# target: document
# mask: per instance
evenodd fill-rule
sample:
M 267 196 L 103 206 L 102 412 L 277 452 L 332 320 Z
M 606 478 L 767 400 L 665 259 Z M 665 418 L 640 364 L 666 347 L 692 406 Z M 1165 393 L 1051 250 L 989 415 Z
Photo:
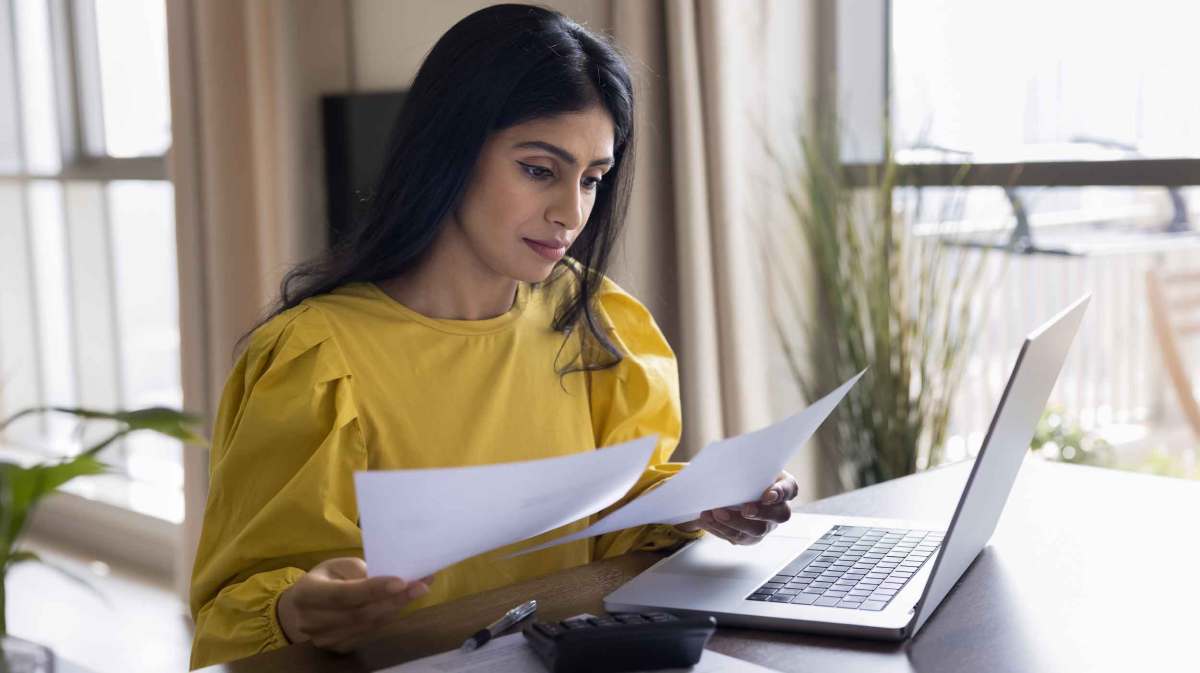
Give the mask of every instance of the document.
M 568 542 L 631 527 L 653 523 L 676 524 L 696 519 L 705 510 L 736 505 L 758 500 L 791 458 L 811 437 L 864 372 L 860 373 L 802 411 L 775 424 L 753 432 L 710 443 L 683 469 L 676 475 L 585 529 L 509 555 L 518 556 Z
M 646 469 L 658 440 L 657 434 L 602 449 L 548 459 L 458 468 L 356 472 L 354 476 L 366 565 L 371 576 L 390 575 L 409 580 L 418 579 L 480 553 L 541 534 L 600 511 L 624 496 Z
M 377 673 L 545 673 L 547 669 L 520 633 L 514 633 L 491 641 L 481 648 L 468 653 L 455 650 L 384 669 Z M 698 663 L 690 668 L 665 670 L 661 673 L 681 672 L 702 673 L 772 673 L 775 669 L 770 669 L 706 649 Z

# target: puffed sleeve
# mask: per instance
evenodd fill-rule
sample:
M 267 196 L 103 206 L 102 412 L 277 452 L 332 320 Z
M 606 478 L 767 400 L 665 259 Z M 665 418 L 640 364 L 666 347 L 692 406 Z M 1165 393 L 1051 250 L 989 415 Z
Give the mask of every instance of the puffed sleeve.
M 353 483 L 353 471 L 367 469 L 367 455 L 346 364 L 318 308 L 301 305 L 277 316 L 254 333 L 225 385 L 213 433 L 209 492 L 191 584 L 190 608 L 196 626 L 190 667 L 196 668 L 247 656 L 288 644 L 274 614 L 277 597 L 313 566 L 328 558 L 363 555 Z
M 658 433 L 659 441 L 646 471 L 625 497 L 597 516 L 602 516 L 662 483 L 687 464 L 668 461 L 679 441 L 682 427 L 676 357 L 649 311 L 643 305 L 606 277 L 597 298 L 601 321 L 610 340 L 624 356 L 616 366 L 590 372 L 589 393 L 596 446 L 603 447 Z M 634 550 L 666 549 L 699 536 L 700 532 L 687 534 L 667 525 L 648 525 L 609 533 L 593 539 L 592 559 L 613 557 Z

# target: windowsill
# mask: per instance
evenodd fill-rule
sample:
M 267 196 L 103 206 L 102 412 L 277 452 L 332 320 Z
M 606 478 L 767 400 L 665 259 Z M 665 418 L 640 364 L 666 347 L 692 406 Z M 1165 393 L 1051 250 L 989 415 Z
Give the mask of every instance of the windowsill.
M 177 489 L 162 488 L 134 481 L 118 474 L 84 476 L 73 480 L 39 502 L 31 518 L 27 532 L 42 539 L 61 542 L 104 559 L 127 564 L 167 580 L 173 577 L 175 560 L 180 545 L 183 514 L 183 493 Z M 0 445 L 0 459 L 26 465 L 48 458 L 9 445 Z

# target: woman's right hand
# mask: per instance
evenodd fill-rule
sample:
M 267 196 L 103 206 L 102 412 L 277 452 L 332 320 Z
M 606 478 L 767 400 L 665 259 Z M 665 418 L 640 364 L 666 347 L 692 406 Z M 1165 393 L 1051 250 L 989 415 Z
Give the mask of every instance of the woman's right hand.
M 277 619 L 288 640 L 293 643 L 310 642 L 316 646 L 340 652 L 348 651 L 371 636 L 375 630 L 388 622 L 394 613 L 407 603 L 428 593 L 433 576 L 409 583 L 397 577 L 368 577 L 365 563 L 361 558 L 345 557 L 327 560 L 317 565 L 281 594 L 276 604 Z

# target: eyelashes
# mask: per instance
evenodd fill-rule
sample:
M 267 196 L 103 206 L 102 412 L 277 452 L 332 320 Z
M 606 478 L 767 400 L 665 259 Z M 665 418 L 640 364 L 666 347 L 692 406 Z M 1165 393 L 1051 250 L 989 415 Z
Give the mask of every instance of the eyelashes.
M 555 174 L 551 170 L 541 166 L 526 164 L 522 162 L 518 162 L 524 172 L 529 177 L 534 180 L 540 181 L 552 178 Z M 599 187 L 602 181 L 601 179 L 592 177 L 585 177 L 583 181 L 583 186 L 589 191 L 593 191 Z

